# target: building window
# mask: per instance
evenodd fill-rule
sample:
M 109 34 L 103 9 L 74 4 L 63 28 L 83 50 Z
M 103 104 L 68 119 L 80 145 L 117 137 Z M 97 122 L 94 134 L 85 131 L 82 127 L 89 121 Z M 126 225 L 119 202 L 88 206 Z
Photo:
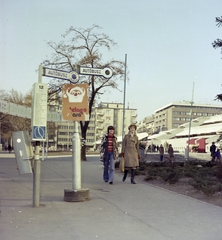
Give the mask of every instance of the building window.
M 87 133 L 87 136 L 94 136 L 94 133 Z

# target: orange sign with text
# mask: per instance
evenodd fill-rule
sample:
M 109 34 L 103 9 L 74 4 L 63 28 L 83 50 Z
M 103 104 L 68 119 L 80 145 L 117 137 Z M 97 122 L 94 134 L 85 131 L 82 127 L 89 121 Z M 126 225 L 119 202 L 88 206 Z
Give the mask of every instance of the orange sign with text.
M 63 120 L 76 121 L 89 121 L 89 116 L 88 95 L 88 84 L 63 84 L 62 87 L 62 116 Z

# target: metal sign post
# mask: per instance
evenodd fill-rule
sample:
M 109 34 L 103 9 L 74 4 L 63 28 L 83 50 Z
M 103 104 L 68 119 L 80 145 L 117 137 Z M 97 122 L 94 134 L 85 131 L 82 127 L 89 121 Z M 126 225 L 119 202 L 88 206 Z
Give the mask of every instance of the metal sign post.
M 80 190 L 81 188 L 81 167 L 80 145 L 80 140 L 78 127 L 78 123 L 76 120 L 74 123 L 74 132 L 72 141 L 73 149 L 73 167 L 72 184 L 72 189 L 75 190 Z
M 40 183 L 41 167 L 41 163 L 39 155 L 40 149 L 40 141 L 46 141 L 46 136 L 47 114 L 47 106 L 48 88 L 47 84 L 43 84 L 42 81 L 42 67 L 40 64 L 39 69 L 39 76 L 38 83 L 34 84 L 32 99 L 32 118 L 31 116 L 32 124 L 32 140 L 36 140 L 36 146 L 34 160 L 33 184 L 33 207 L 39 207 L 40 203 Z
M 63 120 L 72 121 L 74 122 L 74 129 L 72 141 L 72 189 L 64 189 L 64 200 L 70 202 L 75 202 L 89 200 L 89 189 L 81 189 L 81 152 L 80 150 L 81 146 L 78 124 L 79 121 L 89 121 L 88 93 L 88 84 L 74 84 L 76 85 L 68 84 L 63 84 L 62 89 L 62 114 Z
M 72 157 L 73 155 L 73 165 L 72 186 L 72 190 L 66 189 L 64 191 L 64 201 L 72 202 L 89 200 L 89 189 L 81 189 L 81 174 L 80 141 L 77 118 L 80 121 L 84 120 L 87 121 L 89 116 L 88 112 L 87 107 L 83 108 L 78 108 L 78 104 L 83 102 L 84 95 L 88 104 L 88 95 L 84 89 L 80 87 L 77 90 L 77 87 L 70 87 L 64 91 L 64 98 L 68 99 L 68 103 L 73 103 L 76 105 L 74 107 L 70 107 L 69 110 L 65 111 L 63 116 L 70 117 L 75 117 L 74 122 L 74 130 L 72 142 L 73 146 Z M 42 76 L 57 78 L 64 80 L 67 80 L 73 83 L 77 83 L 79 79 L 79 74 L 86 75 L 91 75 L 102 76 L 107 79 L 111 78 L 112 74 L 112 70 L 110 68 L 106 67 L 102 69 L 100 68 L 92 68 L 77 66 L 76 64 L 76 70 L 80 73 L 74 72 L 76 71 L 66 72 L 61 70 L 45 68 L 40 65 L 39 68 L 39 84 L 42 83 Z M 39 148 L 40 143 L 38 140 L 36 143 L 35 167 L 34 184 L 33 183 L 34 188 L 33 199 L 33 205 L 39 206 L 40 180 L 40 171 Z M 46 139 L 46 130 L 43 125 L 39 124 L 33 126 L 33 138 L 37 140 Z M 78 95 L 74 92 L 79 92 Z

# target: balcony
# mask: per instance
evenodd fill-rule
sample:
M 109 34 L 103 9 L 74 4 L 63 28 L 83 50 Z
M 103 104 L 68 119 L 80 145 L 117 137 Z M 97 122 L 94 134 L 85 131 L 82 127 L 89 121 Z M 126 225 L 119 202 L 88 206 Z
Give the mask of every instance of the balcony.
M 104 115 L 104 112 L 97 112 L 97 115 Z
M 104 122 L 104 119 L 97 119 L 97 122 Z

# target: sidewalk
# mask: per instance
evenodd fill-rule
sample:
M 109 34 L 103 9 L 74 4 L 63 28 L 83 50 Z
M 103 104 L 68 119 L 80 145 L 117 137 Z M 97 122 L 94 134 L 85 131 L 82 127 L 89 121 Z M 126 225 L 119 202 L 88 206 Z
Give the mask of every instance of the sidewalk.
M 38 208 L 32 208 L 32 174 L 19 175 L 16 169 L 16 164 L 15 159 L 11 156 L 0 154 L 0 193 L 1 203 L 0 208 L 1 212 L 0 223 L 0 240 L 90 240 L 94 239 L 109 240 L 148 240 L 221 240 L 222 212 L 222 208 L 206 203 L 169 191 L 136 181 L 136 185 L 131 184 L 128 177 L 123 184 L 121 175 L 116 174 L 114 184 L 110 185 L 102 181 L 102 164 L 96 156 L 88 157 L 88 162 L 81 162 L 82 176 L 82 188 L 88 188 L 90 191 L 90 201 L 80 202 L 63 202 L 64 190 L 72 188 L 72 161 L 70 156 L 49 158 L 41 163 L 41 206 Z

